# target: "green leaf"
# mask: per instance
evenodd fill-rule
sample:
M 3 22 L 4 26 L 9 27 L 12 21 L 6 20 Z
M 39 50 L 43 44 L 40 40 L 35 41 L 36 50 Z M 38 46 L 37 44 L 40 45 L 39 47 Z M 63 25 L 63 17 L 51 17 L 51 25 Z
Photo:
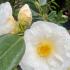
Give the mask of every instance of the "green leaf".
M 58 13 L 55 11 L 51 11 L 48 16 L 48 21 L 53 22 L 59 24 L 63 25 L 61 24 L 67 22 L 67 18 L 62 17 L 63 13 L 64 12 L 60 11 Z
M 56 11 L 51 11 L 48 16 L 48 21 L 52 22 L 56 22 L 56 20 L 57 16 Z
M 10 34 L 6 35 L 0 36 L 0 70 L 11 70 L 16 66 L 17 66 L 25 51 L 25 44 L 22 36 L 15 35 Z

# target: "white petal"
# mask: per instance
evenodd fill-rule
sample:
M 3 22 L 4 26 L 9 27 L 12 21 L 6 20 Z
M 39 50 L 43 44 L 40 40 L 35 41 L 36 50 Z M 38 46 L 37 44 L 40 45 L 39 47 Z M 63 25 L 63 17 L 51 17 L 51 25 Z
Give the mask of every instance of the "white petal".
M 45 64 L 39 63 L 39 66 L 34 69 L 37 70 L 50 70 L 50 69 L 47 64 Z
M 31 41 L 31 44 L 35 44 L 39 42 L 39 41 L 47 38 L 51 36 L 52 34 L 52 29 L 51 31 L 50 27 L 46 26 L 46 24 L 42 22 L 40 22 L 42 23 L 37 22 L 33 23 L 33 24 L 30 29 L 26 31 L 24 37 L 25 35 L 25 40 L 28 40 L 26 41 L 30 43 Z
M 0 4 L 0 35 L 7 34 L 7 33 L 11 33 L 11 30 L 12 32 L 15 26 L 15 21 L 12 15 L 12 10 L 11 6 L 9 2 L 4 3 Z
M 22 63 L 21 68 L 23 70 L 33 70 L 35 69 L 30 66 L 23 64 Z
M 66 70 L 70 70 L 70 59 L 69 60 L 64 62 L 65 63 L 62 67 L 62 70 Z M 69 69 L 68 69 L 68 68 L 69 68 Z
M 26 46 L 26 50 L 24 55 L 20 63 L 21 68 L 23 65 L 23 64 L 29 66 L 34 67 L 35 66 L 37 61 L 36 62 L 36 57 L 34 53 L 36 52 L 34 52 L 34 48 L 32 48 L 32 46 L 30 44 L 26 44 L 27 48 Z
M 30 18 L 31 21 L 32 19 L 32 14 L 28 4 L 25 4 L 25 5 L 21 7 L 19 12 L 18 17 L 19 21 L 21 19 L 25 20 L 24 19 Z
M 53 34 L 59 35 L 63 35 L 61 36 L 66 35 L 64 36 L 69 35 L 68 31 L 63 27 L 58 25 L 54 23 L 42 21 L 36 21 L 38 22 L 34 22 L 32 26 L 32 28 L 34 28 L 38 26 L 39 26 L 41 30 L 43 30 L 41 29 L 47 30 L 47 26 L 49 28 L 51 28 L 49 29 L 53 31 Z M 47 31 L 47 32 L 48 32 L 49 31 Z
M 12 16 L 12 10 L 11 6 L 9 2 L 4 3 L 0 4 L 0 24 L 6 23 L 6 21 L 11 14 Z
M 48 66 L 52 69 L 54 68 L 57 69 L 62 68 L 60 67 L 64 64 L 57 58 L 53 57 L 51 59 L 50 57 L 47 61 Z
M 30 17 L 32 13 L 31 12 L 30 8 L 29 8 L 28 4 L 26 4 L 20 9 L 19 13 L 24 13 L 29 17 Z
M 13 28 L 12 24 L 0 24 L 0 35 L 7 34 L 7 33 L 11 33 L 14 27 Z

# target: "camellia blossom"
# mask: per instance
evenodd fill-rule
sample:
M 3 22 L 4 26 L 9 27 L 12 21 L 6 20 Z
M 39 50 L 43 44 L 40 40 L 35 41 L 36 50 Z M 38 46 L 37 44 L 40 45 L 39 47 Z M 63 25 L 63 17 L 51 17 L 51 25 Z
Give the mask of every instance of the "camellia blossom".
M 25 31 L 24 37 L 26 45 L 26 49 L 25 54 L 20 63 L 21 68 L 24 70 L 69 70 L 70 66 L 70 36 L 66 29 L 63 27 L 53 23 L 49 22 L 41 21 L 36 21 L 38 22 L 34 22 L 31 27 L 31 28 Z
M 0 4 L 0 35 L 6 34 L 11 32 L 14 28 L 15 21 L 12 15 L 12 10 L 11 6 L 9 2 L 4 3 Z

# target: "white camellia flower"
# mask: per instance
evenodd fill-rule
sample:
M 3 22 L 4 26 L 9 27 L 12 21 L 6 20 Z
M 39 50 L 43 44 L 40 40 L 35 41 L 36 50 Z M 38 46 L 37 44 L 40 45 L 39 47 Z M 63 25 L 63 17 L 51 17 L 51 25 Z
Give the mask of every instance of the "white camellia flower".
M 6 34 L 11 32 L 12 31 L 14 27 L 15 21 L 12 15 L 12 10 L 11 6 L 9 2 L 4 3 L 0 4 L 0 35 Z
M 50 22 L 40 21 L 36 21 L 38 22 L 33 23 L 30 29 L 26 30 L 25 35 L 24 33 L 24 37 L 26 45 L 26 50 L 25 54 L 20 63 L 20 65 L 22 69 L 23 70 L 70 70 L 70 36 L 66 29 L 61 26 L 58 25 Z

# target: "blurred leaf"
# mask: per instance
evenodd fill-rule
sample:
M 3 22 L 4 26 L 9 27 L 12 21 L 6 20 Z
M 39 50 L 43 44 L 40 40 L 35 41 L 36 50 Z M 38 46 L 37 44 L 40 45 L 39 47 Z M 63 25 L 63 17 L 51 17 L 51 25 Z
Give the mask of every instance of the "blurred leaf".
M 51 1 L 55 6 L 59 7 L 59 6 L 55 1 Z
M 52 22 L 56 22 L 55 18 L 57 17 L 56 11 L 53 11 L 49 13 L 48 17 L 48 21 Z
M 24 53 L 25 49 L 25 45 L 24 41 L 22 37 L 17 35 L 11 35 L 10 34 L 6 35 L 0 36 L 0 70 L 11 70 L 16 66 L 17 66 L 20 60 Z
M 47 2 L 47 0 L 39 0 L 39 2 L 41 5 L 45 5 Z
M 51 11 L 48 16 L 48 21 L 53 22 L 58 24 L 65 23 L 67 20 L 68 19 L 61 16 L 63 15 L 62 11 L 58 12 L 58 13 L 55 11 Z
M 37 12 L 38 12 L 36 6 L 35 5 L 35 1 L 37 0 L 22 0 L 23 4 L 27 4 L 26 3 L 30 6 L 31 9 Z

